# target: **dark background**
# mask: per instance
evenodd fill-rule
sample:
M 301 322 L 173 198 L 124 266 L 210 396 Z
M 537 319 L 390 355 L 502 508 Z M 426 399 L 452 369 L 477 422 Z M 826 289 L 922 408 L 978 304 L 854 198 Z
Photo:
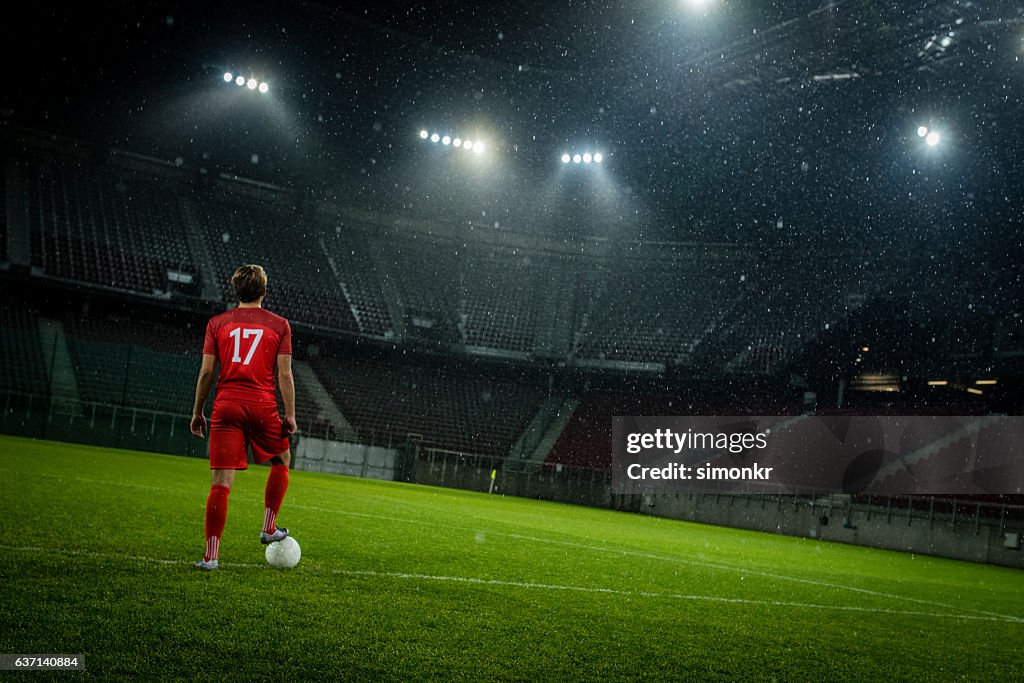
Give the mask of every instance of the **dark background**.
M 453 3 L 87 3 L 71 6 L 30 5 L 6 17 L 3 33 L 7 83 L 0 94 L 0 119 L 216 171 L 241 174 L 356 205 L 547 231 L 555 236 L 756 242 L 782 247 L 810 241 L 986 255 L 1020 253 L 1022 128 L 1018 122 L 1024 73 L 1024 10 L 1018 3 L 896 2 L 766 2 L 661 0 L 657 2 Z M 472 165 L 417 138 L 420 128 L 480 131 L 490 147 L 486 162 Z M 561 167 L 561 152 L 583 148 L 602 149 L 607 159 L 601 167 Z M 272 86 L 267 96 L 223 83 L 223 72 L 257 75 Z M 920 124 L 942 130 L 943 143 L 929 149 L 915 133 Z M 857 77 L 828 80 L 830 73 Z

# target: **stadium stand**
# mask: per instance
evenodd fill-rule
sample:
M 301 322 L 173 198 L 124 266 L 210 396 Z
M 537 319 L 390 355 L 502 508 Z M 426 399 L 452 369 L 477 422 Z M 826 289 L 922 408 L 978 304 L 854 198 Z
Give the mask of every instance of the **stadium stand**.
M 678 393 L 590 391 L 583 395 L 577 408 L 548 454 L 546 463 L 550 465 L 560 464 L 586 468 L 607 469 L 611 466 L 612 444 L 612 425 L 614 416 L 719 415 L 777 415 L 800 414 L 800 406 L 785 398 L 763 399 L 748 398 L 743 404 L 733 398 L 720 398 L 713 400 L 697 400 Z
M 122 319 L 72 318 L 65 325 L 69 350 L 76 371 L 81 398 L 86 401 L 181 414 L 190 414 L 202 340 L 199 330 L 189 330 Z
M 2 301 L 0 307 L 0 389 L 10 392 L 45 396 L 49 396 L 49 384 L 36 313 L 32 309 L 10 301 Z
M 629 363 L 688 365 L 703 359 L 704 365 L 741 373 L 770 373 L 794 355 L 828 321 L 843 315 L 842 287 L 834 287 L 825 298 L 807 296 L 820 272 L 810 271 L 775 280 L 767 276 L 750 277 L 750 250 L 709 245 L 629 246 L 625 257 L 596 252 L 553 258 L 542 249 L 467 243 L 417 230 L 397 235 L 377 226 L 349 220 L 328 220 L 320 209 L 297 210 L 294 196 L 285 190 L 220 179 L 202 191 L 180 196 L 155 164 L 150 174 L 143 159 L 130 169 L 50 150 L 27 152 L 24 198 L 31 235 L 32 261 L 44 274 L 149 294 L 168 290 L 167 271 L 173 269 L 213 278 L 223 301 L 232 300 L 227 279 L 240 262 L 263 262 L 271 275 L 271 289 L 267 305 L 295 322 L 386 339 L 394 339 L 399 316 L 403 333 L 413 338 L 465 345 L 470 348 L 523 354 L 572 355 L 590 365 Z M 190 253 L 189 222 L 180 214 L 182 207 L 197 220 L 200 239 L 190 246 L 208 254 L 211 269 L 200 274 Z M 715 342 L 704 352 L 701 342 L 710 338 Z
M 537 238 L 498 238 L 490 232 L 468 241 L 426 224 L 393 231 L 395 216 L 369 222 L 332 218 L 346 213 L 312 203 L 300 211 L 294 192 L 241 180 L 178 182 L 192 172 L 168 168 L 153 160 L 82 152 L 71 143 L 27 137 L 15 144 L 16 183 L 0 174 L 0 201 L 11 199 L 18 216 L 24 215 L 34 275 L 146 294 L 167 293 L 169 269 L 202 277 L 206 296 L 212 278 L 223 302 L 232 300 L 227 279 L 240 262 L 265 263 L 272 279 L 268 306 L 296 323 L 393 341 L 400 331 L 410 338 L 466 345 L 469 350 L 539 356 L 595 368 L 621 369 L 622 364 L 646 364 L 651 369 L 696 367 L 709 373 L 770 375 L 786 368 L 803 350 L 880 291 L 864 283 L 853 256 L 827 250 L 814 254 L 729 245 L 610 243 L 584 243 L 570 251 Z M 1024 324 L 1020 313 L 1021 268 L 1011 263 L 979 264 L 972 260 L 922 278 L 902 253 L 885 266 L 874 256 L 868 269 L 903 268 L 887 296 L 913 301 L 949 356 L 966 360 L 1024 354 Z M 0 251 L 8 246 L 0 233 Z
M 606 281 L 597 281 L 591 284 L 592 294 L 576 351 L 576 356 L 606 360 L 661 363 L 686 361 L 703 338 L 735 305 L 743 290 L 739 263 L 726 260 L 704 260 L 695 255 L 684 254 L 672 260 L 650 260 L 640 257 L 613 262 Z
M 854 274 L 830 270 L 823 264 L 817 269 L 790 268 L 789 264 L 780 267 L 791 269 L 780 276 L 759 278 L 729 315 L 710 350 L 717 358 L 713 364 L 730 372 L 768 374 L 779 370 L 802 349 L 824 331 L 837 325 L 851 310 L 848 298 Z M 820 287 L 820 281 L 828 281 L 829 287 Z
M 459 318 L 459 275 L 463 256 L 456 245 L 446 241 L 430 239 L 417 235 L 407 238 L 394 238 L 378 240 L 385 267 L 394 274 L 399 296 L 407 322 L 406 333 L 434 341 L 457 343 L 463 342 L 463 325 Z
M 204 239 L 212 258 L 215 275 L 225 301 L 235 300 L 229 282 L 233 271 L 242 263 L 259 263 L 267 269 L 270 284 L 266 307 L 292 320 L 339 330 L 357 332 L 359 327 L 325 255 L 319 232 L 311 223 L 306 223 L 293 207 L 238 197 L 232 200 L 210 197 L 199 197 L 198 210 Z
M 302 434 L 321 437 L 330 436 L 329 421 L 318 407 L 309 390 L 300 379 L 299 375 L 294 374 L 296 419 L 297 427 Z M 280 392 L 277 395 L 279 413 L 284 415 L 284 407 Z
M 577 409 L 549 453 L 546 460 L 548 463 L 604 469 L 611 467 L 611 448 L 612 442 L 611 427 L 606 419 L 608 412 L 592 402 L 585 401 Z
M 547 456 L 547 463 L 599 469 L 611 468 L 612 444 L 612 417 L 618 415 L 670 415 L 680 410 L 678 405 L 674 406 L 671 398 L 597 393 L 591 393 L 585 395 Z
M 383 274 L 379 272 L 366 237 L 362 231 L 339 222 L 331 228 L 324 229 L 325 245 L 329 261 L 331 261 L 360 332 L 370 335 L 388 338 L 394 336 L 394 327 L 383 296 Z
M 191 412 L 195 385 L 203 339 L 201 330 L 175 327 L 125 319 L 73 318 L 66 323 L 68 346 L 74 365 L 81 397 L 85 401 L 185 415 Z M 326 421 L 300 380 L 296 378 L 296 417 L 302 430 L 318 434 L 326 434 Z
M 153 180 L 123 169 L 115 171 L 70 158 L 53 155 L 29 162 L 24 185 L 31 237 L 32 264 L 47 274 L 147 294 L 167 291 L 169 270 L 195 274 L 195 268 L 189 253 L 174 193 Z
M 396 367 L 377 362 L 342 359 L 328 360 L 322 357 L 311 360 L 311 364 L 345 416 L 368 442 L 400 444 L 412 438 L 426 445 L 487 455 L 506 455 L 515 441 L 534 415 L 543 399 L 541 391 L 525 385 L 440 369 L 407 365 Z
M 534 350 L 538 310 L 538 301 L 542 300 L 543 291 L 539 286 L 533 259 L 529 256 L 500 249 L 472 249 L 467 256 L 462 284 L 463 292 L 461 318 L 464 322 L 465 341 L 467 345 L 521 352 L 530 352 Z
M 7 180 L 6 175 L 7 171 L 2 159 L 0 159 L 0 262 L 6 262 L 8 259 L 8 242 L 7 209 Z

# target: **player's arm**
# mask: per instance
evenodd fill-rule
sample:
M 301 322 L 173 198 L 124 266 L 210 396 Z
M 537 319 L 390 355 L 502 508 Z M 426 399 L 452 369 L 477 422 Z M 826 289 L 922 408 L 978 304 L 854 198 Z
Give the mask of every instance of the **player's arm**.
M 297 430 L 295 411 L 295 393 L 294 380 L 292 372 L 292 356 L 288 354 L 281 354 L 277 355 L 278 384 L 280 389 L 285 411 L 284 423 L 286 434 L 289 436 Z
M 213 384 L 216 355 L 205 353 L 202 356 L 202 362 L 197 381 L 190 429 L 192 434 L 204 439 L 207 426 L 207 421 L 204 415 L 203 410 Z

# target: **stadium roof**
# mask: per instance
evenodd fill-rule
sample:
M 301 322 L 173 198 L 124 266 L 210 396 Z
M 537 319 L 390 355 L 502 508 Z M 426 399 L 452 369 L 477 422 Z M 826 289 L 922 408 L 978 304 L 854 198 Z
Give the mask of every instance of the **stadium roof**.
M 6 23 L 7 63 L 19 65 L 0 99 L 0 119 L 170 159 L 319 192 L 366 205 L 502 222 L 581 222 L 574 234 L 782 241 L 809 236 L 941 239 L 958 245 L 993 226 L 1021 222 L 1021 201 L 1008 188 L 1024 186 L 1017 161 L 1024 146 L 1024 129 L 1017 124 L 1024 84 L 1024 8 L 1014 2 L 783 2 L 660 0 L 648 3 L 385 3 L 240 3 L 35 7 L 31 16 Z M 487 139 L 492 158 L 485 166 L 467 167 L 426 152 L 417 135 L 427 129 L 469 130 Z M 589 145 L 606 153 L 601 175 L 559 175 L 563 149 Z M 224 72 L 255 76 L 271 85 L 262 100 L 224 85 Z M 942 136 L 931 148 L 916 133 L 922 125 Z

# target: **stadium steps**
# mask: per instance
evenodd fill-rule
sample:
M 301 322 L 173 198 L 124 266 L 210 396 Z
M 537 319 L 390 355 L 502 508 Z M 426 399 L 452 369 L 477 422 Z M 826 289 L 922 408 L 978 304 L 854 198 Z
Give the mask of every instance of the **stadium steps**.
M 338 439 L 358 440 L 357 431 L 340 411 L 315 373 L 308 363 L 301 361 L 293 361 L 293 370 L 298 380 L 315 403 L 318 410 L 323 416 L 334 433 L 333 436 Z
M 27 266 L 31 265 L 31 236 L 24 199 L 24 180 L 14 159 L 8 159 L 4 167 L 5 214 L 4 218 L 6 222 L 6 260 L 13 265 Z
M 187 242 L 195 265 L 200 274 L 202 286 L 201 295 L 204 300 L 219 302 L 223 300 L 221 289 L 213 269 L 213 263 L 205 242 L 202 237 L 202 230 L 192 202 L 184 197 L 179 197 L 178 202 L 183 222 L 187 228 L 186 233 Z
M 579 324 L 575 327 L 573 337 L 571 355 L 578 356 L 586 340 L 593 334 L 592 329 L 596 327 L 600 312 L 607 307 L 610 297 L 608 290 L 614 269 L 610 261 L 610 256 L 606 253 L 598 256 L 593 265 L 585 271 L 581 284 L 583 295 L 582 305 L 578 314 Z
M 548 397 L 541 405 L 533 419 L 511 449 L 511 454 L 524 463 L 533 463 L 539 466 L 544 462 L 549 452 L 561 434 L 580 401 L 576 399 L 563 399 L 559 397 Z
M 360 312 L 353 302 L 353 297 L 349 290 L 335 260 L 331 255 L 322 237 L 319 237 L 318 242 L 333 276 L 338 285 L 351 312 L 353 319 L 355 320 L 360 331 L 363 331 L 362 317 Z
M 55 408 L 62 412 L 77 413 L 80 400 L 79 390 L 63 324 L 56 320 L 39 318 L 39 326 L 41 349 L 50 383 L 50 389 Z
M 388 260 L 383 250 L 383 246 L 379 240 L 367 240 L 371 256 L 381 275 L 382 294 L 393 326 L 396 341 L 404 340 L 406 333 L 406 320 L 398 288 L 387 265 Z
M 677 362 L 692 362 L 696 350 L 707 340 L 711 340 L 711 344 L 715 343 L 717 336 L 712 335 L 727 328 L 728 322 L 734 311 L 740 308 L 747 295 L 746 292 L 740 292 L 733 297 L 708 323 L 703 330 L 694 339 L 688 352 L 676 358 Z
M 571 352 L 574 340 L 574 315 L 578 288 L 576 275 L 567 267 L 560 263 L 551 263 L 553 273 L 550 285 L 546 292 L 542 295 L 545 301 L 538 312 L 538 331 L 535 353 L 540 357 L 548 357 L 563 358 Z

